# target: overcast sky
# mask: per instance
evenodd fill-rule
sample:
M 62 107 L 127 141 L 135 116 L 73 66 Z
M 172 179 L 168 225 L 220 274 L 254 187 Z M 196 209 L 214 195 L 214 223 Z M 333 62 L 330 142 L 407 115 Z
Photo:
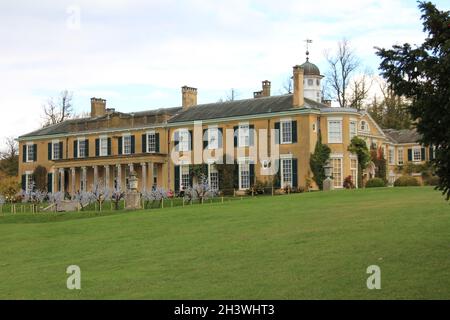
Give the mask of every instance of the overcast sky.
M 376 73 L 379 62 L 374 53 L 374 46 L 388 47 L 396 43 L 421 43 L 424 38 L 417 3 L 411 0 L 352 0 L 348 1 L 322 0 L 228 0 L 224 1 L 202 0 L 141 0 L 52 0 L 29 1 L 17 0 L 2 0 L 0 4 L 0 106 L 1 114 L 0 137 L 18 136 L 39 128 L 42 122 L 42 105 L 49 97 L 56 96 L 64 89 L 73 90 L 76 112 L 88 112 L 90 108 L 90 97 L 106 98 L 108 106 L 124 112 L 146 110 L 161 107 L 179 106 L 181 102 L 180 86 L 186 85 L 198 87 L 198 103 L 214 102 L 224 97 L 230 88 L 237 88 L 239 98 L 251 98 L 253 91 L 260 90 L 262 80 L 272 80 L 273 94 L 278 94 L 293 65 L 303 63 L 305 59 L 305 38 L 312 39 L 311 60 L 325 73 L 324 50 L 336 48 L 336 42 L 344 37 L 348 38 L 362 62 Z M 441 10 L 448 10 L 450 6 L 447 0 L 434 1 Z

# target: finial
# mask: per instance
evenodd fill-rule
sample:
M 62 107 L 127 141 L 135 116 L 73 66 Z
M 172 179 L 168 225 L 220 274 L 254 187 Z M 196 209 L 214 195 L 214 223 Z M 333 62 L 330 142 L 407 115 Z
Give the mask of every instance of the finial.
M 310 55 L 309 48 L 309 44 L 313 43 L 312 42 L 312 40 L 311 39 L 307 39 L 303 41 L 307 42 L 306 43 L 306 60 L 309 61 L 309 53 Z

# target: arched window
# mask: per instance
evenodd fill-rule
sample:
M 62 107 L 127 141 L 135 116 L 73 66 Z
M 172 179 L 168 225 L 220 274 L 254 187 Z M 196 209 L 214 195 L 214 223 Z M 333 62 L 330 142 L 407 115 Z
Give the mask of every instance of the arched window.
M 368 125 L 367 121 L 363 120 L 360 123 L 360 130 L 364 132 L 368 132 L 369 130 L 369 123 Z

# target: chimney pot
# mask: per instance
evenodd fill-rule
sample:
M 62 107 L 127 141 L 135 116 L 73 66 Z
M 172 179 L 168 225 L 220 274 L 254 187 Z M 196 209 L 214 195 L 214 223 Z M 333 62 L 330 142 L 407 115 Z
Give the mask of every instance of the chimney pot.
M 197 88 L 190 87 L 186 86 L 183 86 L 182 89 L 182 105 L 183 109 L 186 109 L 193 106 L 197 105 Z

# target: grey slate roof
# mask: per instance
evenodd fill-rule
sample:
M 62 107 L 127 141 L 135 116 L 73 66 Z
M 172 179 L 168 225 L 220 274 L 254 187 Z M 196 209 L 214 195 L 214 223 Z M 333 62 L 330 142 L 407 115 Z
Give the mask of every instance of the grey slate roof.
M 40 136 L 54 135 L 72 133 L 74 132 L 74 128 L 83 127 L 86 123 L 90 123 L 99 121 L 104 120 L 108 117 L 115 115 L 122 117 L 143 117 L 147 116 L 149 117 L 161 115 L 174 115 L 182 109 L 181 107 L 176 107 L 174 108 L 161 108 L 153 110 L 139 112 L 129 113 L 114 112 L 113 114 L 103 116 L 95 118 L 86 118 L 72 119 L 31 132 L 21 136 L 19 138 L 35 137 Z M 84 132 L 88 132 L 91 130 L 77 130 L 76 132 L 82 133 Z M 148 124 L 154 124 L 157 122 L 149 120 Z M 112 129 L 121 129 L 119 128 L 109 128 L 104 130 L 106 131 Z
M 389 129 L 383 129 L 383 130 L 386 135 L 392 142 L 401 144 L 404 143 L 416 143 L 421 139 L 421 135 L 414 129 L 405 129 L 401 130 Z
M 270 113 L 274 113 L 293 110 L 293 94 L 285 94 L 287 95 L 274 96 L 240 100 L 204 104 L 191 107 L 183 111 L 171 118 L 168 122 L 173 123 L 200 120 L 217 119 L 244 116 Z M 305 98 L 305 107 L 310 108 L 328 108 L 328 106 L 309 99 Z

